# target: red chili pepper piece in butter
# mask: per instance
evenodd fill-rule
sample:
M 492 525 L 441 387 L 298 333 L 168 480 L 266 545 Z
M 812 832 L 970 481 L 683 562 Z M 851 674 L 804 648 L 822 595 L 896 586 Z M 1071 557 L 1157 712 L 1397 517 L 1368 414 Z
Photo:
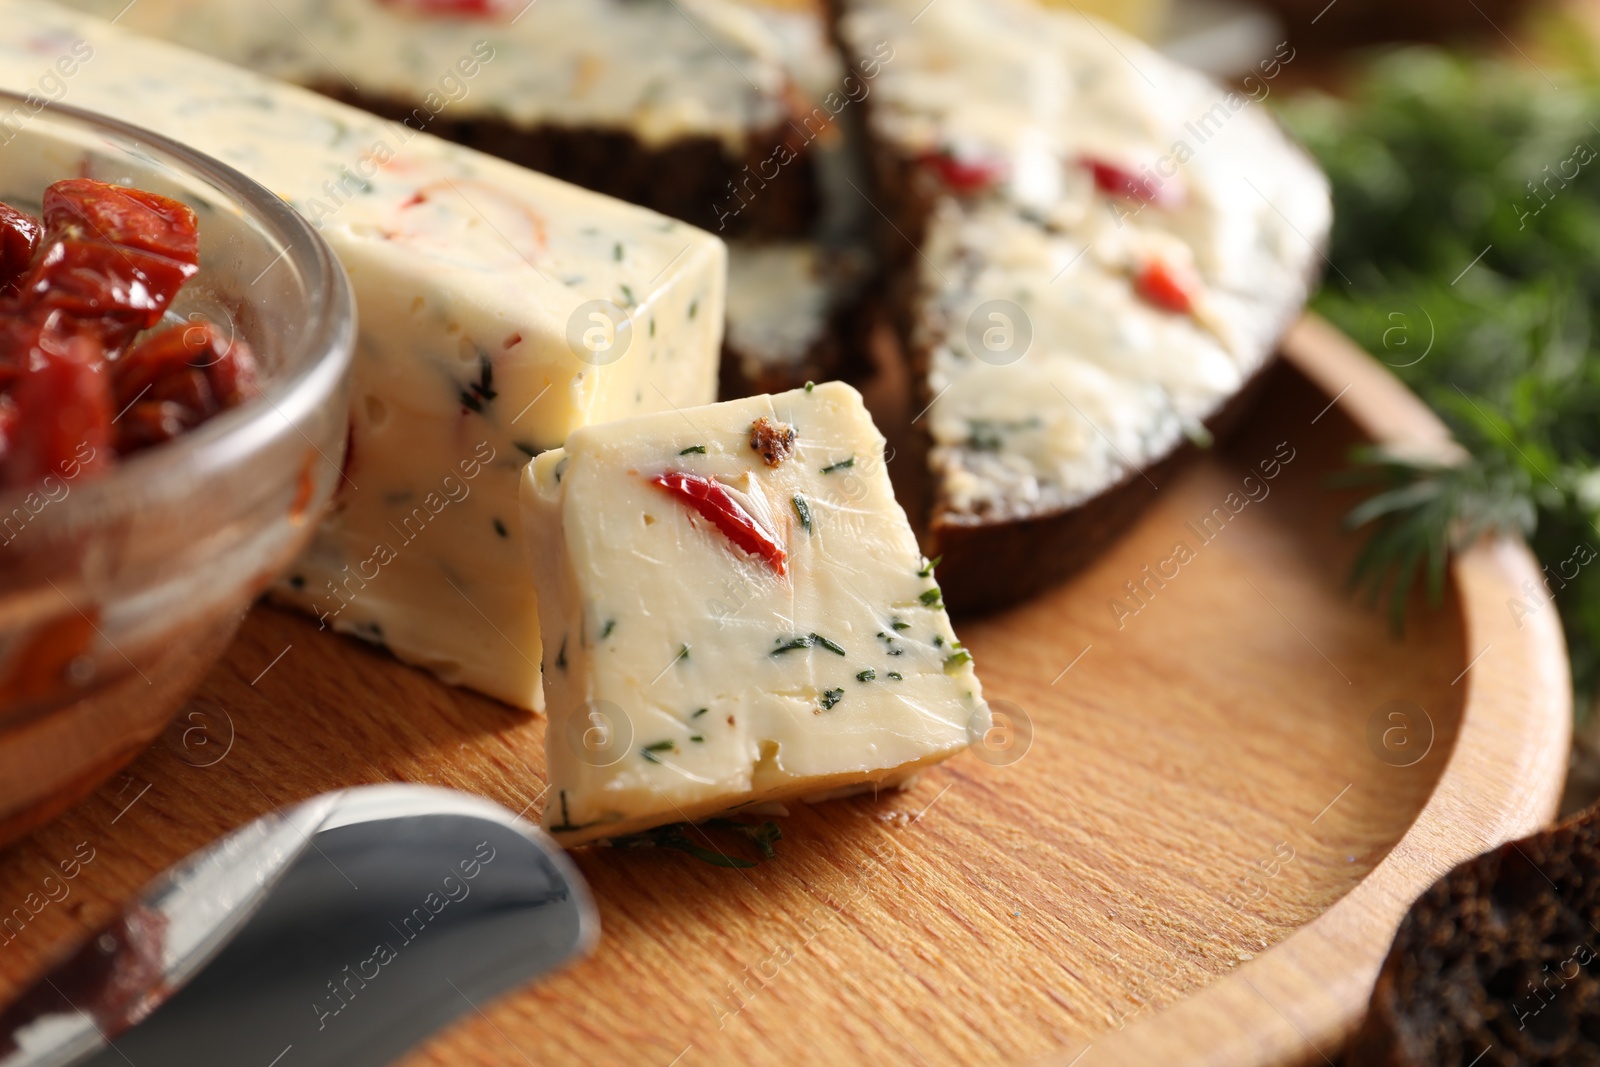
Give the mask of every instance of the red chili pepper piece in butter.
M 708 520 L 736 546 L 768 563 L 780 576 L 786 573 L 786 552 L 743 506 L 733 499 L 715 479 L 679 472 L 668 472 L 653 479 L 654 484 L 664 489 Z

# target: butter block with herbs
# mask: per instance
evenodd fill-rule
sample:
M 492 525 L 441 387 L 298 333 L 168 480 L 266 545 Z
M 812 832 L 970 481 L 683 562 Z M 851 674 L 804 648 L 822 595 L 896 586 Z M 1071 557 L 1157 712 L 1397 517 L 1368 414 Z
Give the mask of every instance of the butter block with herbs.
M 903 784 L 917 770 L 960 752 L 989 725 L 971 655 L 956 638 L 929 563 L 923 559 L 885 471 L 884 442 L 854 388 L 830 384 L 583 428 L 527 466 L 522 487 L 522 524 L 540 597 L 549 776 L 545 825 L 568 845 L 704 817 L 744 805 L 791 798 L 818 799 Z
M 231 164 L 287 200 L 312 222 L 342 261 L 354 288 L 361 324 L 350 384 L 350 447 L 338 497 L 308 550 L 276 592 L 330 627 L 385 645 L 399 657 L 515 705 L 536 709 L 540 695 L 535 598 L 516 528 L 521 469 L 534 453 L 560 445 L 576 426 L 713 400 L 722 331 L 726 257 L 721 241 L 692 227 L 442 141 L 430 135 L 51 4 L 0 0 L 0 88 L 37 90 L 41 71 L 61 73 L 72 104 L 153 129 Z M 28 159 L 72 174 L 88 166 L 75 150 L 42 149 L 30 142 L 30 104 L 0 107 L 0 144 L 10 165 Z M 492 49 L 462 56 L 462 78 L 490 61 Z M 269 264 L 258 284 L 271 285 L 281 264 Z

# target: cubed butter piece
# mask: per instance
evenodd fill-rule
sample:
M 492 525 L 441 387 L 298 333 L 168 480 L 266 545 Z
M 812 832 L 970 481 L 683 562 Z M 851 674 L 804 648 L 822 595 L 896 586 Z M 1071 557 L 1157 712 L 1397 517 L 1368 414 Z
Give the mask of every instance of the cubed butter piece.
M 970 655 L 958 641 L 885 470 L 884 443 L 855 389 L 833 383 L 588 427 L 528 465 L 522 485 L 522 524 L 539 593 L 549 772 L 545 826 L 568 844 L 704 817 L 745 804 L 895 786 L 923 767 L 955 755 L 988 729 L 989 717 Z

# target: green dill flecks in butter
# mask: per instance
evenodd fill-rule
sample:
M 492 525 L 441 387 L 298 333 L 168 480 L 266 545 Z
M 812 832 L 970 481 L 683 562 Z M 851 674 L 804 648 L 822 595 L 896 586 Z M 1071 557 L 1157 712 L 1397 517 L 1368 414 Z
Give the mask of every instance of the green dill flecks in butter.
M 674 751 L 677 744 L 671 740 L 664 740 L 644 747 L 641 751 L 641 755 L 650 762 L 660 763 L 658 753 Z
M 843 460 L 838 461 L 822 468 L 820 473 L 825 474 L 831 474 L 841 470 L 853 468 L 855 464 L 855 457 L 851 456 Z
M 802 390 L 586 428 L 526 469 L 522 521 L 540 590 L 541 626 L 557 634 L 584 620 L 592 635 L 605 619 L 618 623 L 602 647 L 584 652 L 567 673 L 550 671 L 546 744 L 552 788 L 568 790 L 572 822 L 587 829 L 562 834 L 566 843 L 703 819 L 740 806 L 847 786 L 890 788 L 914 769 L 965 749 L 970 723 L 985 713 L 970 665 L 945 665 L 951 636 L 942 608 L 918 602 L 932 582 L 916 573 L 926 565 L 881 465 L 856 464 L 849 486 L 820 468 L 845 456 L 881 455 L 884 447 L 855 391 L 836 382 Z M 740 440 L 760 418 L 801 428 L 801 461 L 768 466 L 760 452 L 723 445 Z M 624 759 L 600 758 L 582 746 L 596 713 L 619 725 Z M 850 522 L 819 525 L 821 501 L 836 500 L 848 488 Z M 939 655 L 919 635 L 930 625 L 947 643 Z M 710 442 L 707 456 L 677 454 L 696 439 Z M 811 533 L 800 520 L 797 497 L 810 509 Z M 672 659 L 672 649 L 692 649 L 693 663 Z M 701 436 L 683 440 L 689 422 Z M 673 739 L 671 751 L 650 746 Z

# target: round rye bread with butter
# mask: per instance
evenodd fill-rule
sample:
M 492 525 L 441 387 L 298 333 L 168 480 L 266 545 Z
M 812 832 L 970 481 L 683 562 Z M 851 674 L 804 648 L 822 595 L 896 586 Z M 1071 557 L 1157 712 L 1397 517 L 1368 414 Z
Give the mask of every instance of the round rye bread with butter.
M 470 14 L 368 0 L 242 0 L 213 10 L 174 0 L 143 0 L 122 22 L 331 93 L 419 128 L 688 221 L 730 241 L 722 380 L 724 396 L 783 390 L 834 377 L 859 381 L 865 323 L 883 306 L 911 371 L 914 440 L 896 443 L 925 472 L 927 503 L 911 515 L 956 609 L 1001 608 L 1073 573 L 1126 528 L 1187 455 L 1235 418 L 1314 282 L 1332 216 L 1326 179 L 1269 117 L 1268 100 L 1299 53 L 1285 40 L 1232 89 L 1219 86 L 1124 34 L 1075 12 L 1012 0 L 547 0 L 524 19 L 508 0 Z M 120 0 L 68 0 L 119 19 Z
M 1600 1065 L 1600 809 L 1593 808 L 1555 828 L 1506 845 L 1456 867 L 1419 898 L 1402 924 L 1377 979 L 1367 1018 L 1347 1049 L 1344 1062 L 1352 1067 L 1542 1067 Z
M 916 425 L 931 481 L 930 505 L 923 516 L 925 552 L 943 558 L 939 574 L 951 606 L 974 611 L 1005 606 L 1073 573 L 1131 522 L 1184 456 L 1234 419 L 1316 280 L 1332 216 L 1327 180 L 1269 116 L 1264 103 L 1296 51 L 1285 42 L 1236 91 L 1220 87 L 1108 26 L 1020 1 L 842 0 L 837 25 L 848 57 L 874 90 L 864 103 L 882 221 L 879 253 L 889 266 L 889 306 L 898 340 L 919 383 Z

